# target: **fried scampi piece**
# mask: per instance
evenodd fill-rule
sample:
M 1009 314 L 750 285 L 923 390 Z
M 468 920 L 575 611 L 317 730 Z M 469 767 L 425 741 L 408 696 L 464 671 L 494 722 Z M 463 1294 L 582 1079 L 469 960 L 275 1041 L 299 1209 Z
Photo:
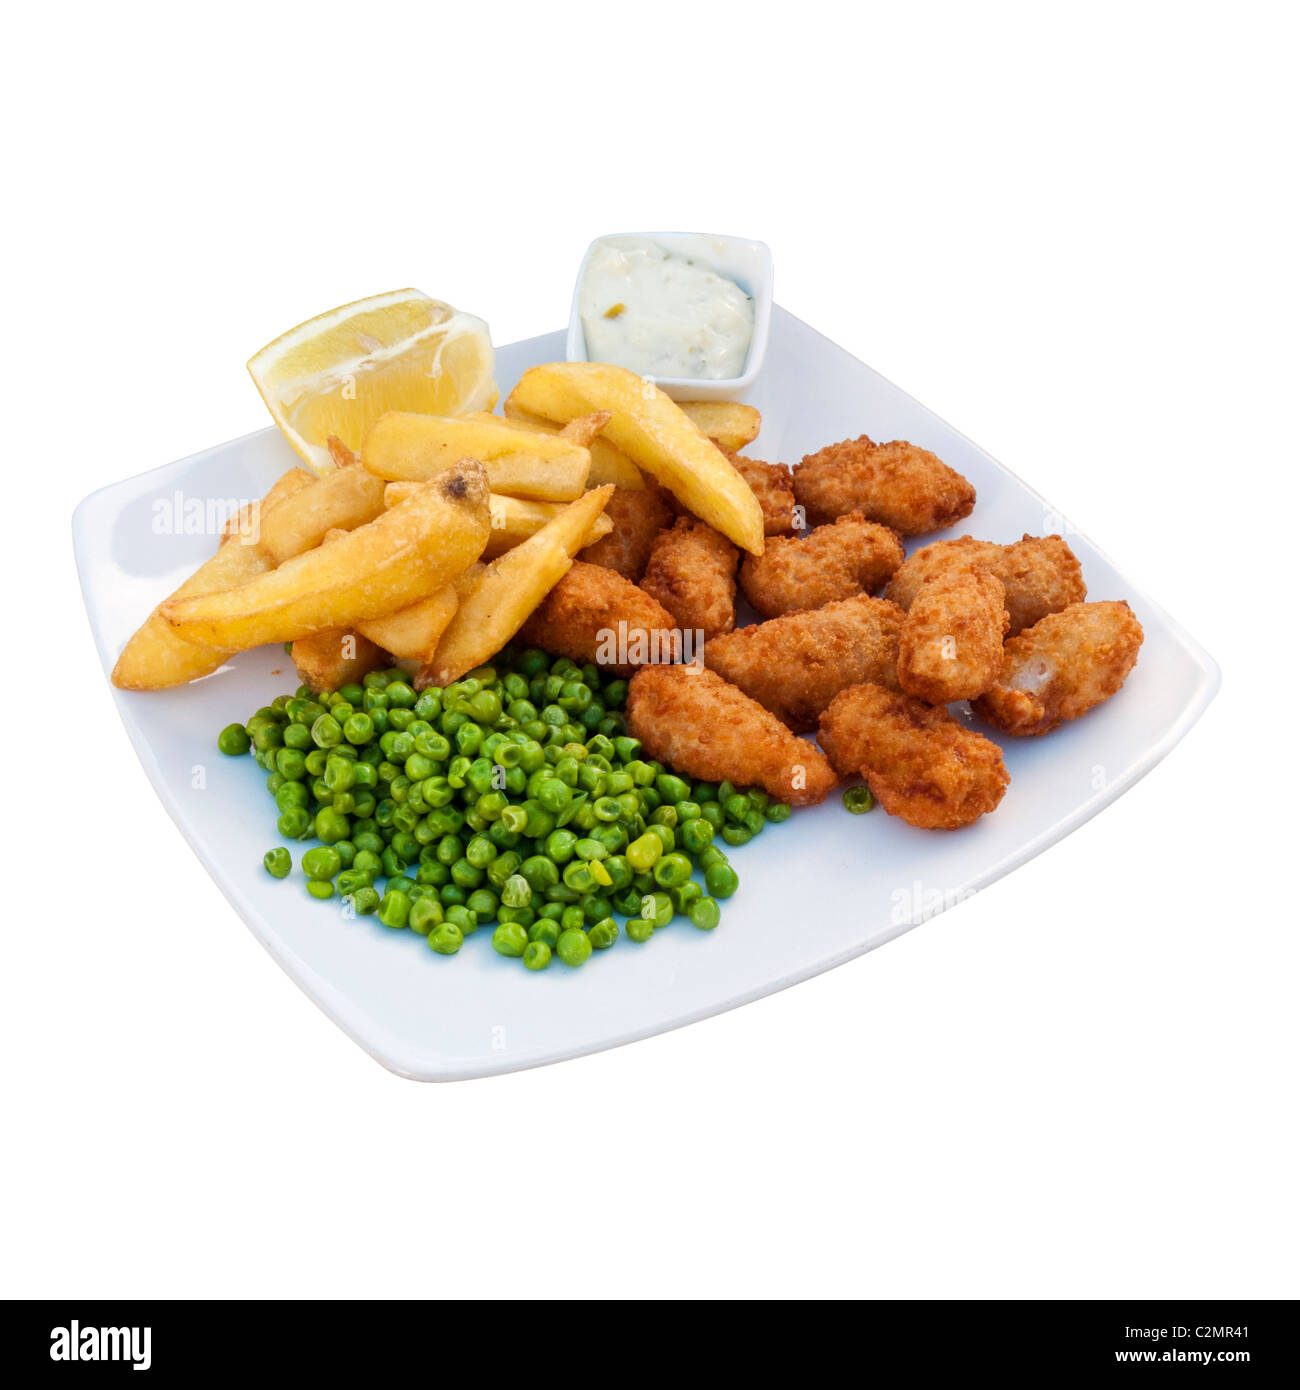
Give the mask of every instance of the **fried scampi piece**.
M 816 610 L 789 614 L 741 629 L 706 643 L 704 663 L 752 697 L 796 732 L 815 730 L 819 715 L 841 689 L 870 680 L 896 690 L 899 638 L 905 614 L 893 603 L 863 595 L 832 603 Z
M 884 595 L 907 610 L 923 582 L 932 575 L 974 568 L 995 575 L 1005 587 L 1005 605 L 1010 621 L 1008 635 L 1014 636 L 1048 614 L 1084 600 L 1087 592 L 1078 560 L 1061 536 L 1033 537 L 1027 534 L 1018 542 L 1004 545 L 967 536 L 935 542 L 914 552 L 895 574 Z
M 522 643 L 582 663 L 593 662 L 604 668 L 626 674 L 646 662 L 676 660 L 679 645 L 671 615 L 656 600 L 612 569 L 576 560 L 566 574 L 556 583 L 519 632 Z
M 1078 603 L 1046 617 L 1005 644 L 1000 674 L 995 684 L 973 706 L 978 714 L 1001 731 L 1014 736 L 1037 736 L 1051 732 L 1062 723 L 1077 718 L 1116 694 L 1136 662 L 1143 639 L 1143 629 L 1125 601 Z
M 932 575 L 920 588 L 902 628 L 898 666 L 898 682 L 904 692 L 936 705 L 975 698 L 993 685 L 1001 668 L 1004 636 L 1009 621 L 1004 606 L 1004 587 L 994 575 L 977 570 Z
M 818 737 L 834 768 L 842 776 L 861 775 L 885 811 L 921 829 L 956 829 L 968 825 L 997 807 L 1010 783 L 998 745 L 959 723 L 944 709 L 873 684 L 861 684 L 839 693 L 822 715 Z
M 729 781 L 740 787 L 758 786 L 780 800 L 798 806 L 822 801 L 836 785 L 836 776 L 824 754 L 808 740 L 798 738 L 759 704 L 709 670 L 680 665 L 643 667 L 631 680 L 627 708 L 629 732 L 641 741 L 644 753 L 692 777 L 710 781 Z
M 763 514 L 765 536 L 788 535 L 795 531 L 794 514 L 796 503 L 793 487 L 791 471 L 787 465 L 770 463 L 729 452 L 730 459 L 755 494 Z
M 663 492 L 652 479 L 647 478 L 645 488 L 636 490 L 617 487 L 605 508 L 605 514 L 613 523 L 613 531 L 582 550 L 578 558 L 587 563 L 606 567 L 617 572 L 635 584 L 643 574 L 655 539 L 661 530 L 672 524 L 673 516 Z
M 975 502 L 975 488 L 960 474 L 946 465 L 934 453 L 902 440 L 876 444 L 867 435 L 833 444 L 805 457 L 793 470 L 794 494 L 814 526 L 855 510 L 905 536 L 919 535 L 947 527 L 971 513 Z
M 746 556 L 740 571 L 740 585 L 758 615 L 770 618 L 786 613 L 819 608 L 827 603 L 879 589 L 903 563 L 904 551 L 896 534 L 885 526 L 867 520 L 859 510 L 842 515 L 832 524 L 817 527 L 801 536 L 771 538 L 762 556 Z
M 671 528 L 661 532 L 655 540 L 640 586 L 666 609 L 680 629 L 702 630 L 705 639 L 731 631 L 735 624 L 736 570 L 739 552 L 732 542 L 701 520 L 681 516 Z

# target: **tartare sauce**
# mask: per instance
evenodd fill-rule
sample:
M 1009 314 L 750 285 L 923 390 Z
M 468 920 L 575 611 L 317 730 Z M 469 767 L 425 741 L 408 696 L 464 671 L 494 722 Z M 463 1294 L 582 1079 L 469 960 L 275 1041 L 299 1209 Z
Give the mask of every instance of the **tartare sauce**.
M 740 286 L 691 258 L 674 253 L 647 238 L 621 237 L 597 242 L 588 259 L 579 290 L 579 311 L 585 334 L 587 359 L 620 365 L 642 375 L 665 378 L 727 379 L 742 376 L 754 326 L 754 302 Z

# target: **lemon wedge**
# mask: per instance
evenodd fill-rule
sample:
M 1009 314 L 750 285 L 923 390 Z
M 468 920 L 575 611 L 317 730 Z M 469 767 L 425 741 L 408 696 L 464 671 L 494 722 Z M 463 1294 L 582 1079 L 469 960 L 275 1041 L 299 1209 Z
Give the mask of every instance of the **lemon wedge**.
M 248 369 L 275 421 L 298 454 L 319 475 L 336 467 L 326 443 L 332 435 L 357 452 L 371 425 L 386 412 L 395 410 L 447 415 L 491 409 L 499 396 L 493 378 L 494 355 L 486 323 L 413 289 L 404 289 L 347 304 L 311 319 L 271 342 L 248 361 Z

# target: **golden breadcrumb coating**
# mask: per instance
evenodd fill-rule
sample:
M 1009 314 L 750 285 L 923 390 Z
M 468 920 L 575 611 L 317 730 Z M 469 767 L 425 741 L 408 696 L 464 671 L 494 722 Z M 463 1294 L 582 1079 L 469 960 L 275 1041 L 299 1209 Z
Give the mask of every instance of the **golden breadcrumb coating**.
M 658 602 L 613 569 L 576 560 L 520 629 L 519 641 L 553 654 L 565 656 L 579 663 L 594 662 L 603 668 L 625 674 L 646 661 L 676 659 L 679 648 L 672 617 Z
M 832 603 L 816 610 L 793 613 L 734 631 L 705 644 L 704 663 L 743 690 L 797 732 L 815 730 L 819 715 L 842 688 L 870 680 L 897 689 L 896 667 L 900 634 L 905 615 L 895 604 L 862 595 Z
M 907 609 L 924 580 L 938 573 L 971 568 L 992 573 L 1002 582 L 1005 590 L 1005 606 L 1010 619 L 1009 636 L 1014 636 L 1048 614 L 1084 600 L 1087 592 L 1079 561 L 1059 534 L 1036 538 L 1026 534 L 1021 541 L 1006 545 L 965 537 L 935 542 L 914 552 L 904 563 L 889 584 L 885 596 Z
M 993 574 L 976 571 L 959 571 L 933 575 L 922 585 L 907 614 L 900 638 L 898 680 L 903 692 L 937 705 L 973 699 L 994 685 L 1002 665 L 1003 640 L 1009 621 L 1004 605 L 1004 586 Z
M 812 525 L 822 524 L 854 509 L 905 536 L 918 535 L 947 527 L 970 514 L 975 502 L 975 488 L 960 474 L 946 465 L 934 453 L 902 440 L 876 444 L 867 435 L 833 444 L 805 457 L 793 470 L 794 493 Z
M 702 631 L 706 639 L 732 630 L 735 624 L 736 569 L 740 552 L 728 539 L 699 519 L 683 516 L 656 537 L 640 586 L 670 613 L 679 628 Z
M 603 512 L 613 523 L 613 530 L 578 553 L 578 558 L 587 563 L 604 566 L 616 571 L 634 583 L 639 581 L 647 563 L 654 540 L 661 530 L 672 524 L 673 516 L 664 492 L 648 477 L 645 488 L 638 490 L 616 488 Z
M 849 688 L 837 695 L 820 719 L 819 740 L 840 776 L 860 774 L 885 810 L 922 829 L 958 829 L 996 808 L 1010 783 L 999 747 L 990 740 L 959 723 L 944 709 L 870 683 Z
M 643 667 L 630 682 L 627 712 L 629 732 L 641 741 L 644 753 L 691 777 L 709 781 L 729 781 L 740 787 L 758 786 L 777 799 L 798 806 L 822 801 L 836 785 L 837 777 L 823 753 L 809 740 L 798 738 L 754 700 L 707 669 L 680 665 Z
M 774 464 L 728 452 L 728 456 L 756 496 L 763 514 L 765 536 L 789 535 L 794 529 L 794 511 L 796 504 L 790 467 L 782 464 Z
M 1005 644 L 999 680 L 973 706 L 981 717 L 1005 733 L 1017 736 L 1038 736 L 1082 715 L 1116 693 L 1136 663 L 1143 638 L 1143 628 L 1125 601 L 1078 603 L 1049 615 Z
M 745 556 L 740 573 L 740 587 L 759 616 L 773 618 L 785 613 L 818 608 L 830 602 L 879 589 L 903 563 L 904 551 L 896 534 L 885 526 L 866 520 L 860 511 L 853 511 L 797 537 L 776 537 L 768 541 L 762 556 Z

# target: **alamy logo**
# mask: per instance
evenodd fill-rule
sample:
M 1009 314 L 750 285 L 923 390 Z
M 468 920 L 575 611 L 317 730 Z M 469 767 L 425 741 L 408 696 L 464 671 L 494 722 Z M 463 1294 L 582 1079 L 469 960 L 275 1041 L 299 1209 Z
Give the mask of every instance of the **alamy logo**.
M 68 1327 L 55 1327 L 51 1332 L 50 1359 L 56 1361 L 131 1361 L 133 1370 L 148 1370 L 151 1365 L 151 1327 L 83 1327 L 74 1319 Z

